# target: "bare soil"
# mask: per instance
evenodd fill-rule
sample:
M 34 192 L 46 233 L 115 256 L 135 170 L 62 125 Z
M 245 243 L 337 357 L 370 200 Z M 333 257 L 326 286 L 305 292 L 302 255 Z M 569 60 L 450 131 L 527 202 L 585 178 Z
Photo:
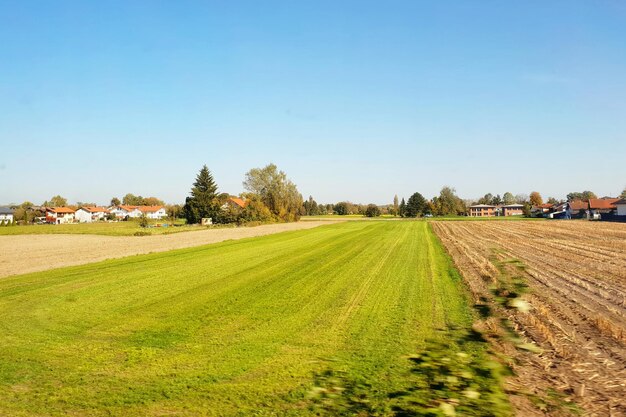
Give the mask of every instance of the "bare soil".
M 53 234 L 0 236 L 0 277 L 8 276 L 94 262 L 133 255 L 165 251 L 220 242 L 227 240 L 248 238 L 289 231 L 314 228 L 329 223 L 322 221 L 309 221 L 305 222 L 275 224 L 252 227 L 242 227 L 227 229 L 211 229 L 166 235 L 144 236 L 140 237 L 134 236 L 72 235 Z
M 433 222 L 433 227 L 464 277 L 476 301 L 488 293 L 498 273 L 493 260 L 518 259 L 525 265 L 522 277 L 531 291 L 525 296 L 532 309 L 528 312 L 511 312 L 509 317 L 519 334 L 542 348 L 542 354 L 527 353 L 520 351 L 506 352 L 514 357 L 516 376 L 509 381 L 510 392 L 524 394 L 512 398 L 519 415 L 568 415 L 569 404 L 577 404 L 585 416 L 626 416 L 626 224 L 580 221 L 526 222 Z M 551 396 L 553 401 L 535 401 Z

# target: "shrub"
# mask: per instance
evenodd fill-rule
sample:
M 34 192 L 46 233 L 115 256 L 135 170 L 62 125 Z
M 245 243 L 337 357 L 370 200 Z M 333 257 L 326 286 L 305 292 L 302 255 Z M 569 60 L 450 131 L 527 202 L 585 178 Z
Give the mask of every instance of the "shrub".
M 139 226 L 143 228 L 147 228 L 149 224 L 149 222 L 147 217 L 144 213 L 139 219 Z

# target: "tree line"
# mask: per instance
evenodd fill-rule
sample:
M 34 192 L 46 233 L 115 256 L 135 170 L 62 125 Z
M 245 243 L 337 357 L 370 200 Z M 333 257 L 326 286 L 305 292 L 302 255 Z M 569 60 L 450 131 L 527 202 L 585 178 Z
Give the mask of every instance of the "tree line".
M 356 204 L 347 201 L 343 201 L 333 204 L 319 204 L 311 197 L 303 203 L 302 212 L 303 215 L 322 215 L 326 214 L 347 215 L 359 214 L 369 217 L 376 217 L 382 215 L 391 215 L 403 217 L 416 217 L 430 214 L 439 216 L 456 215 L 461 215 L 465 213 L 466 207 L 462 199 L 457 196 L 455 189 L 448 186 L 444 186 L 438 195 L 428 201 L 424 196 L 418 192 L 413 193 L 406 201 L 403 197 L 400 202 L 397 195 L 394 197 L 393 204 L 380 206 L 373 204 Z
M 404 217 L 417 217 L 430 215 L 439 216 L 466 215 L 469 206 L 476 204 L 495 205 L 522 204 L 524 214 L 530 216 L 531 208 L 544 204 L 544 199 L 539 192 L 534 191 L 529 194 L 513 194 L 507 191 L 502 195 L 488 193 L 476 200 L 462 199 L 456 195 L 455 189 L 445 185 L 438 195 L 429 200 L 418 192 L 413 193 L 408 200 L 400 199 L 395 195 L 392 204 L 385 205 L 365 204 L 357 204 L 347 201 L 343 201 L 332 204 L 318 204 L 311 196 L 303 202 L 301 211 L 302 215 L 323 215 L 327 214 L 342 215 L 363 215 L 369 217 L 374 217 L 382 215 L 390 215 Z M 551 196 L 545 202 L 554 205 L 570 201 L 580 200 L 587 201 L 592 198 L 597 198 L 596 194 L 590 191 L 568 193 L 565 200 L 559 200 Z M 626 188 L 620 193 L 620 198 L 626 198 Z

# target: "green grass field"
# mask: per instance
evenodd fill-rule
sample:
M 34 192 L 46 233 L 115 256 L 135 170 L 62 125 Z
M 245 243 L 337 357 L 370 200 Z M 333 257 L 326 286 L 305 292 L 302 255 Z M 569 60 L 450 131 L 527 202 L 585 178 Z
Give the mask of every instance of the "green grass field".
M 131 236 L 137 233 L 150 234 L 168 234 L 186 231 L 200 230 L 204 230 L 204 227 L 183 225 L 180 224 L 176 227 L 156 227 L 144 228 L 140 227 L 138 221 L 122 221 L 118 222 L 105 222 L 83 223 L 52 225 L 48 224 L 34 225 L 0 227 L 0 235 L 42 234 L 88 234 L 118 236 Z M 159 224 L 170 223 L 162 219 Z M 150 225 L 156 225 L 157 221 L 152 220 Z
M 456 352 L 452 333 L 469 327 L 474 319 L 460 278 L 427 222 L 347 222 L 310 229 L 163 253 L 138 256 L 8 278 L 0 280 L 0 415 L 20 416 L 105 415 L 133 416 L 158 415 L 334 415 L 365 407 L 367 414 L 390 415 L 399 393 L 424 385 L 425 381 L 413 372 L 408 356 L 426 347 L 430 338 L 445 343 L 444 354 Z M 497 380 L 482 376 L 496 394 L 483 396 L 468 412 L 477 415 L 506 415 L 508 409 Z M 485 361 L 484 349 L 479 345 L 466 351 L 477 362 Z M 338 385 L 347 389 L 320 399 Z M 355 403 L 351 395 L 368 398 Z M 435 403 L 434 413 L 443 412 Z M 412 394 L 421 399 L 422 390 Z
M 397 220 L 404 220 L 408 221 L 413 220 L 426 220 L 465 221 L 529 221 L 547 220 L 543 218 L 529 218 L 521 216 L 478 217 L 460 216 L 439 216 L 424 218 L 419 218 L 415 219 L 411 218 L 402 218 L 397 216 L 385 215 L 369 218 L 362 215 L 316 215 L 314 216 L 303 216 L 301 220 L 353 220 L 357 219 L 362 220 L 388 220 L 392 219 Z

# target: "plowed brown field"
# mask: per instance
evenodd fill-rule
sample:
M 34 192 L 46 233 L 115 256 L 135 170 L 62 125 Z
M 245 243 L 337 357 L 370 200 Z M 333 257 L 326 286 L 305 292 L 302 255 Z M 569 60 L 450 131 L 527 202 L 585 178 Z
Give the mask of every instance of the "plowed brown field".
M 530 312 L 509 312 L 510 318 L 521 335 L 540 346 L 544 352 L 539 354 L 515 352 L 517 376 L 510 381 L 510 389 L 543 396 L 552 389 L 560 393 L 559 400 L 564 404 L 574 402 L 582 409 L 584 415 L 599 416 L 626 416 L 626 224 L 579 221 L 527 222 L 488 221 L 484 222 L 433 222 L 432 226 L 459 268 L 476 300 L 488 293 L 498 274 L 494 259 L 517 259 L 525 265 L 522 275 L 531 290 L 525 297 L 531 306 Z M 548 414 L 561 415 L 567 407 L 554 407 Z M 527 410 L 519 415 L 528 415 Z

